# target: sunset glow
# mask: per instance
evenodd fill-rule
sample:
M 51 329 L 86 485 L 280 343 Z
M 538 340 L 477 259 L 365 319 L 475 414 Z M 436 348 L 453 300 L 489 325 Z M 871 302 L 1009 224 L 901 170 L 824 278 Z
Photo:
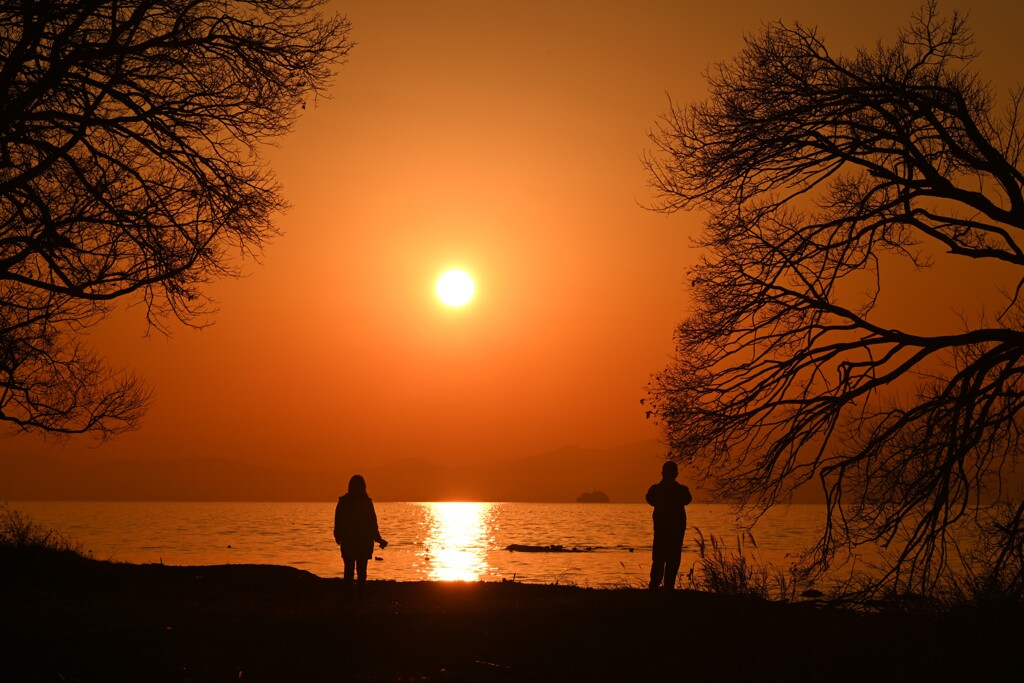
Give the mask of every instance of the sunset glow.
M 1024 627 L 1024 188 L 1024 0 L 735 0 L 731 2 L 312 0 L 0 1 L 0 337 L 0 679 L 173 683 L 185 678 L 256 681 L 658 681 L 664 679 L 890 683 L 1013 680 Z
M 446 305 L 453 307 L 460 307 L 469 303 L 475 294 L 475 285 L 471 276 L 462 270 L 448 270 L 437 281 L 435 290 L 439 299 Z
M 16 428 L 3 449 L 12 462 L 0 475 L 0 498 L 234 499 L 333 500 L 354 472 L 366 474 L 374 500 L 568 500 L 597 486 L 618 502 L 641 502 L 662 435 L 655 420 L 646 418 L 645 385 L 675 355 L 673 332 L 689 311 L 694 293 L 686 274 L 702 256 L 692 243 L 704 224 L 700 212 L 661 213 L 645 209 L 654 197 L 641 157 L 653 148 L 648 136 L 672 100 L 688 104 L 708 97 L 707 67 L 732 60 L 768 20 L 795 20 L 821 29 L 835 52 L 850 55 L 901 28 L 924 0 L 867 0 L 854 4 L 810 2 L 650 3 L 564 3 L 487 3 L 330 1 L 324 11 L 349 16 L 357 46 L 321 98 L 310 99 L 288 135 L 260 151 L 291 208 L 273 217 L 280 236 L 268 241 L 265 254 L 225 264 L 245 277 L 210 283 L 199 330 L 168 322 L 169 338 L 149 327 L 144 303 L 126 300 L 78 340 L 115 368 L 134 373 L 154 389 L 152 406 L 137 430 L 95 443 L 82 435 L 56 440 Z M 989 274 L 979 268 L 957 279 L 934 267 L 887 286 L 878 307 L 892 322 L 915 321 L 915 333 L 960 329 L 960 312 L 997 309 L 1000 294 L 981 290 Z M 969 2 L 971 25 L 981 51 L 980 76 L 1004 94 L 1017 84 L 1024 60 L 1017 28 L 1024 19 L 1024 2 Z M 538 458 L 572 447 L 614 452 L 638 445 L 631 469 L 598 476 L 587 466 Z M 394 464 L 410 458 L 441 468 L 489 467 L 487 477 L 458 488 L 440 476 L 422 477 Z M 464 271 L 474 286 L 459 306 L 442 300 L 437 281 L 450 270 Z M 214 458 L 253 475 L 228 476 L 194 468 Z M 146 470 L 144 489 L 131 474 L 109 474 L 106 461 Z M 31 458 L 45 478 L 25 473 L 14 457 Z M 546 467 L 538 473 L 526 469 L 535 457 Z M 495 464 L 521 460 L 514 473 Z M 1016 284 L 1007 268 L 1005 291 Z

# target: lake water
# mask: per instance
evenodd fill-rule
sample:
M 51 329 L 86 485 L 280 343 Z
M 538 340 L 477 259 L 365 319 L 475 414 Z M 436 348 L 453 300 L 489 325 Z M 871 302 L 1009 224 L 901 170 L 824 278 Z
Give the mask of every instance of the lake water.
M 639 504 L 427 503 L 376 503 L 379 525 L 389 547 L 377 550 L 369 571 L 370 578 L 403 581 L 440 580 L 494 581 L 511 580 L 532 583 L 555 583 L 604 588 L 644 585 L 649 568 L 651 544 L 651 507 Z M 99 559 L 176 565 L 269 564 L 293 566 L 324 577 L 340 577 L 343 565 L 332 536 L 334 503 L 47 502 L 31 501 L 8 503 L 40 526 L 60 530 Z M 823 505 L 794 505 L 773 509 L 757 523 L 743 550 L 750 556 L 783 569 L 791 565 L 797 553 L 811 545 L 825 518 Z M 697 558 L 695 540 L 698 528 L 705 537 L 715 535 L 735 549 L 739 526 L 729 506 L 694 504 L 688 507 L 688 527 L 680 575 L 685 575 Z M 505 550 L 508 545 L 559 545 L 584 552 L 530 553 Z

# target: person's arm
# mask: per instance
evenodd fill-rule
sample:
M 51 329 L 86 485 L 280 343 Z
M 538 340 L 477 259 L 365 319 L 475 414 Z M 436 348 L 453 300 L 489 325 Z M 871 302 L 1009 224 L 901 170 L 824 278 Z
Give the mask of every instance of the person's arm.
M 338 545 L 340 545 L 341 520 L 340 519 L 341 504 L 339 500 L 339 502 L 336 506 L 334 518 L 334 524 L 333 535 L 335 540 Z
M 374 507 L 371 502 L 370 511 L 375 538 L 374 539 L 380 546 L 382 549 L 387 547 L 388 543 L 385 539 L 383 539 L 379 531 L 378 522 Z
M 693 500 L 691 492 L 687 486 L 683 485 L 682 488 L 682 503 L 684 506 L 690 504 Z

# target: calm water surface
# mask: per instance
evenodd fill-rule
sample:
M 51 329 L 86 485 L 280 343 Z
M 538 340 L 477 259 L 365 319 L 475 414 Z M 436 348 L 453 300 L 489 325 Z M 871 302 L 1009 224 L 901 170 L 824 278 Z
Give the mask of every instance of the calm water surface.
M 376 503 L 380 529 L 390 546 L 377 550 L 369 571 L 371 579 L 499 581 L 505 579 L 536 583 L 556 583 L 598 587 L 642 586 L 649 568 L 651 541 L 651 507 L 639 504 L 425 503 Z M 39 525 L 63 531 L 99 559 L 176 565 L 271 564 L 294 566 L 327 578 L 341 576 L 342 564 L 332 534 L 334 503 L 44 502 L 10 502 Z M 782 568 L 788 567 L 797 553 L 811 544 L 824 519 L 823 505 L 795 505 L 772 510 L 752 530 L 756 545 L 745 543 L 746 554 Z M 689 522 L 681 572 L 685 574 L 696 558 L 696 528 L 706 536 L 714 534 L 735 548 L 738 525 L 729 506 L 695 504 L 688 507 Z M 510 544 L 557 545 L 585 551 L 569 553 L 524 553 L 505 550 Z

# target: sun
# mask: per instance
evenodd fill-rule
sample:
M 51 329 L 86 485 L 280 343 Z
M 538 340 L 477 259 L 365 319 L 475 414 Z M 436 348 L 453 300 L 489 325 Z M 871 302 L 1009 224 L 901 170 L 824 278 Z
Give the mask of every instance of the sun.
M 465 305 L 473 298 L 475 290 L 474 282 L 470 275 L 461 270 L 449 270 L 440 276 L 436 283 L 435 290 L 442 303 L 452 307 L 459 307 Z

